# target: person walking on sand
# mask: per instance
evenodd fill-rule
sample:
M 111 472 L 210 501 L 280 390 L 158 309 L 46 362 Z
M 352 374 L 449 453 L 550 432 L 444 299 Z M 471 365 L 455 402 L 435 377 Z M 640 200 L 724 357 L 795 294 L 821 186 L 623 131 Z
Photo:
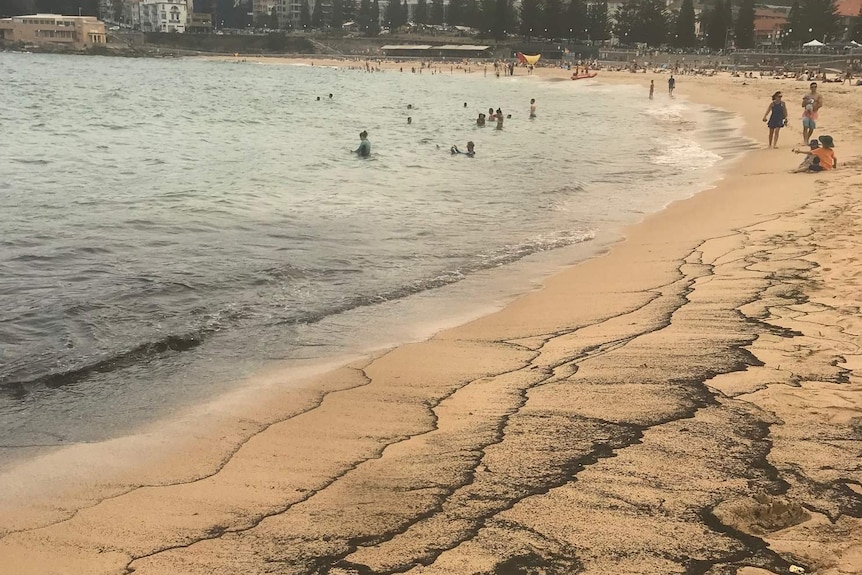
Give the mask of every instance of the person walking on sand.
M 673 98 L 673 94 L 675 87 L 675 79 L 673 75 L 672 74 L 668 80 L 668 92 L 670 97 Z
M 649 95 L 649 99 L 652 100 L 654 99 L 654 90 L 655 86 L 654 85 L 654 80 L 650 80 Z
M 782 94 L 779 90 L 772 95 L 772 100 L 765 112 L 762 120 L 766 122 L 769 129 L 768 144 L 768 148 L 777 148 L 780 129 L 786 125 L 787 121 L 787 111 L 785 103 L 782 100 Z
M 536 111 L 537 105 L 536 107 L 535 99 L 531 99 L 530 102 L 530 113 L 529 117 L 532 119 L 536 118 Z

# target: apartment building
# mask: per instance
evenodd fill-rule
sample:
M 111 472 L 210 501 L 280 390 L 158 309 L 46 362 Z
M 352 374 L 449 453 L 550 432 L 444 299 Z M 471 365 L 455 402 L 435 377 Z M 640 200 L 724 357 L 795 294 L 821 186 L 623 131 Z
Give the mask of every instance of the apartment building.
M 140 30 L 146 32 L 164 32 L 185 33 L 189 14 L 186 0 L 143 0 L 140 4 Z
M 79 49 L 87 48 L 96 45 L 104 45 L 107 41 L 105 23 L 92 16 L 66 16 L 54 14 L 35 14 L 31 15 L 0 19 L 0 39 L 12 42 L 21 42 L 33 44 L 55 44 L 66 45 Z

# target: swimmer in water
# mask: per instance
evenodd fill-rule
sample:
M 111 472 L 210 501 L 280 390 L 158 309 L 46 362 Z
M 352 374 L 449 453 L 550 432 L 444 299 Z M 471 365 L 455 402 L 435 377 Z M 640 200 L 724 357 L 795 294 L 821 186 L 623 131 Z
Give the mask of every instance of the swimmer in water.
M 370 156 L 371 150 L 371 142 L 367 139 L 368 133 L 364 129 L 359 135 L 360 139 L 360 143 L 359 147 L 354 152 L 360 157 L 366 158 Z
M 529 117 L 532 119 L 536 118 L 536 106 L 535 99 L 531 99 L 530 102 L 530 113 Z
M 476 121 L 477 126 L 481 126 L 481 127 L 485 126 L 486 121 L 485 118 L 485 114 L 480 112 Z
M 451 147 L 450 151 L 452 155 L 465 155 L 469 157 L 474 157 L 475 155 L 474 142 L 468 140 L 467 145 L 467 152 L 462 152 L 455 144 Z
M 408 125 L 411 124 L 412 124 L 412 117 L 408 117 L 407 120 Z

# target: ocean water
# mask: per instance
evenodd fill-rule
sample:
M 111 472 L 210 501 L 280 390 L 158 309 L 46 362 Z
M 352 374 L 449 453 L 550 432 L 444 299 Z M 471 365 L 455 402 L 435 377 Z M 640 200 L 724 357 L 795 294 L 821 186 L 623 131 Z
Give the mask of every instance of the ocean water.
M 732 136 L 735 119 L 722 111 L 699 108 L 681 99 L 647 101 L 644 88 L 530 78 L 453 74 L 368 73 L 322 67 L 183 60 L 157 60 L 0 53 L 0 358 L 0 463 L 30 448 L 99 440 L 168 414 L 179 406 L 219 393 L 271 362 L 325 358 L 400 339 L 400 323 L 442 320 L 449 305 L 423 309 L 422 299 L 432 293 L 481 303 L 495 281 L 505 283 L 538 273 L 531 261 L 567 263 L 573 251 L 713 182 L 739 144 Z M 512 115 L 501 130 L 475 127 L 476 114 L 492 106 Z M 361 130 L 368 129 L 374 156 L 366 161 L 352 155 Z M 449 146 L 476 142 L 477 157 L 451 156 Z M 530 97 L 538 101 L 538 118 L 528 119 Z

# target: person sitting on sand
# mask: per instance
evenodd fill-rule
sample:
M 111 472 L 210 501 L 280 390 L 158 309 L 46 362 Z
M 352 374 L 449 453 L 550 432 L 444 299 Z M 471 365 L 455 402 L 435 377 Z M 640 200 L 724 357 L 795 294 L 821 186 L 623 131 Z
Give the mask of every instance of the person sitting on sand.
M 827 135 L 819 136 L 819 139 L 821 146 L 812 152 L 815 156 L 819 157 L 824 170 L 828 170 L 837 168 L 838 162 L 834 152 L 834 141 L 832 136 Z
M 360 139 L 360 143 L 358 148 L 354 152 L 359 156 L 365 158 L 369 157 L 371 152 L 371 146 L 370 142 L 367 138 L 368 134 L 364 129 L 359 135 Z
M 486 123 L 485 114 L 480 112 L 476 121 L 477 126 L 484 127 Z
M 812 163 L 815 156 L 812 152 L 819 147 L 819 141 L 813 138 L 808 145 L 808 149 L 803 149 L 793 148 L 791 151 L 795 153 L 805 154 L 805 157 L 800 165 L 795 169 L 791 171 L 795 172 L 805 172 Z
M 800 165 L 794 172 L 800 173 L 811 171 L 815 171 L 830 170 L 837 167 L 837 159 L 833 151 L 834 143 L 832 136 L 824 135 L 819 140 L 811 140 L 809 143 L 809 150 L 794 149 L 793 152 L 798 153 L 805 153 L 806 157 Z M 815 164 L 814 159 L 818 160 L 817 164 L 820 169 L 811 170 L 810 167 Z
M 458 145 L 453 145 L 450 150 L 451 154 L 455 155 L 460 154 L 465 155 L 469 157 L 474 157 L 475 155 L 474 142 L 468 140 L 467 145 L 467 151 L 463 152 L 456 146 Z

